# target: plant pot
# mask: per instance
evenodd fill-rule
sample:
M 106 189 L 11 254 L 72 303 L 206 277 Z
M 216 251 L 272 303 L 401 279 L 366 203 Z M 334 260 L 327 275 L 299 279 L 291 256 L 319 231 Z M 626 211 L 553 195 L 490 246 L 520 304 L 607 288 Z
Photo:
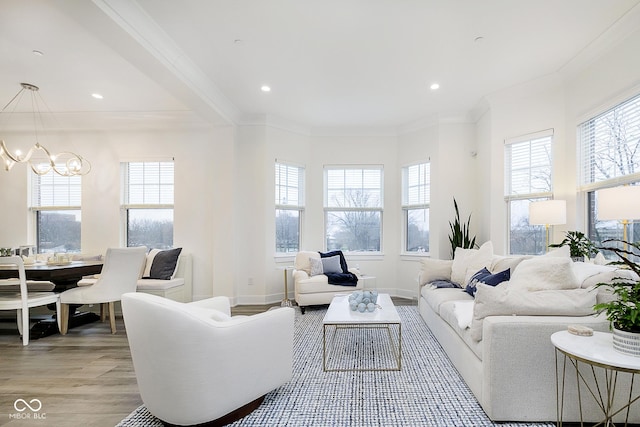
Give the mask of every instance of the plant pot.
M 613 346 L 615 350 L 621 353 L 638 357 L 640 357 L 640 333 L 629 332 L 617 329 L 614 326 L 613 331 Z

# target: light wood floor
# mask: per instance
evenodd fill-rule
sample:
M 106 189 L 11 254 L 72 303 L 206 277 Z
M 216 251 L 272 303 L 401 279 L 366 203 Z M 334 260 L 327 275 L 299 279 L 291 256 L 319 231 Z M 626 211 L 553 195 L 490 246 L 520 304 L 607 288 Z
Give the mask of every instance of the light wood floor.
M 31 341 L 27 347 L 23 346 L 12 318 L 0 321 L 0 426 L 18 426 L 95 427 L 114 426 L 142 403 L 139 394 L 122 319 L 117 318 L 118 333 L 112 336 L 108 323 L 98 322 L 70 329 L 66 337 L 58 334 Z M 23 419 L 19 420 L 10 418 L 10 414 L 15 414 L 14 403 L 19 398 L 28 402 L 34 399 L 41 400 L 42 407 L 38 414 L 46 416 L 46 420 Z M 232 313 L 249 315 L 261 312 L 280 304 L 233 307 Z M 395 305 L 416 305 L 415 301 L 394 297 Z

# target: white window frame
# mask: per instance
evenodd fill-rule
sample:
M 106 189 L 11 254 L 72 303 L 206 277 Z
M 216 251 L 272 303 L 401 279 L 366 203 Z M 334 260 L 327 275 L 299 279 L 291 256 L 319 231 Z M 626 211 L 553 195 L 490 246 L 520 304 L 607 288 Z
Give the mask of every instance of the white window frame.
M 31 213 L 33 236 L 32 240 L 34 241 L 38 252 L 42 253 L 43 249 L 40 246 L 39 238 L 40 232 L 38 224 L 38 217 L 41 212 L 66 211 L 79 211 L 81 216 L 81 210 L 82 178 L 80 175 L 68 176 L 62 176 L 52 171 L 44 175 L 39 175 L 30 170 L 28 173 L 30 190 L 29 199 L 29 209 Z M 53 189 L 48 193 L 48 200 L 44 202 L 41 196 L 43 187 L 49 186 Z M 43 184 L 43 180 L 51 183 L 49 184 Z M 76 251 L 71 252 L 81 252 L 81 247 Z
M 640 143 L 635 146 L 631 143 L 626 146 L 622 144 L 621 149 L 629 148 L 631 153 L 635 153 L 634 159 L 633 170 L 629 170 L 629 164 L 626 165 L 627 171 L 614 170 L 612 176 L 606 176 L 598 171 L 595 160 L 610 157 L 610 153 L 620 153 L 620 150 L 614 150 L 615 144 L 606 144 L 607 133 L 612 130 L 620 132 L 626 140 L 635 141 L 640 141 L 640 130 L 628 135 L 627 128 L 621 129 L 611 126 L 607 127 L 607 123 L 618 120 L 625 116 L 631 116 L 626 124 L 632 132 L 640 126 L 640 92 L 635 94 L 592 114 L 577 125 L 577 139 L 579 164 L 578 169 L 579 180 L 578 193 L 584 207 L 585 228 L 587 236 L 598 244 L 595 233 L 598 222 L 596 208 L 596 192 L 602 189 L 640 183 L 640 154 L 638 150 Z M 618 238 L 622 239 L 622 222 L 615 224 L 616 229 L 620 229 Z M 630 227 L 640 227 L 639 221 L 630 221 Z M 628 239 L 633 240 L 633 228 Z M 603 140 L 599 147 L 595 147 L 599 140 Z M 610 152 L 606 153 L 608 147 Z
M 298 216 L 298 249 L 294 252 L 288 252 L 278 251 L 277 223 L 274 223 L 274 247 L 276 257 L 285 257 L 293 255 L 303 247 L 303 224 L 305 205 L 305 167 L 291 162 L 276 159 L 275 164 L 275 200 L 275 208 L 274 213 L 276 214 L 275 221 L 277 221 L 277 212 L 283 210 L 296 211 Z M 289 185 L 286 177 L 284 184 L 281 179 L 282 167 L 287 175 L 291 172 L 297 171 L 297 179 L 295 185 Z M 296 200 L 292 202 L 287 196 L 290 192 L 286 190 L 296 191 Z
M 408 241 L 409 211 L 416 210 L 427 210 L 430 215 L 431 165 L 429 160 L 421 162 L 410 164 L 402 168 L 402 191 L 403 235 L 401 253 L 402 255 L 417 256 L 429 256 L 430 242 L 427 242 L 427 247 L 425 251 L 407 251 Z M 412 168 L 418 168 L 418 177 L 416 182 L 413 182 L 410 177 L 410 173 Z M 415 188 L 416 192 L 412 192 L 410 188 Z
M 512 255 L 511 240 L 511 227 L 512 203 L 517 202 L 526 201 L 533 202 L 553 199 L 553 165 L 554 129 L 548 129 L 541 131 L 524 135 L 518 137 L 506 139 L 504 143 L 505 145 L 504 157 L 505 161 L 505 191 L 506 227 L 506 241 L 507 253 Z M 530 191 L 517 191 L 512 187 L 513 181 L 512 154 L 514 146 L 525 146 L 528 144 L 529 149 L 528 165 L 520 170 L 526 170 L 528 175 L 527 185 Z M 548 144 L 548 164 L 541 162 L 534 162 L 531 156 L 532 145 L 537 143 L 542 144 Z M 533 176 L 535 169 L 548 168 L 549 176 L 547 177 L 549 186 L 547 189 L 535 189 L 533 183 L 534 181 Z M 538 225 L 529 225 L 531 231 L 544 237 L 544 226 Z M 547 250 L 544 247 L 542 254 Z M 540 241 L 547 242 L 544 238 Z M 528 211 L 526 215 L 528 219 Z
M 375 256 L 382 255 L 383 241 L 384 197 L 384 169 L 383 165 L 324 165 L 324 192 L 324 237 L 323 242 L 324 250 L 330 250 L 327 244 L 328 236 L 328 219 L 332 212 L 375 212 L 379 213 L 379 248 L 377 251 L 347 250 L 343 251 L 352 255 Z M 338 202 L 330 200 L 329 191 L 329 171 L 346 171 L 365 174 L 365 171 L 374 171 L 379 172 L 379 184 L 374 188 L 369 188 L 379 191 L 379 198 L 376 206 L 358 207 L 340 206 Z M 367 189 L 363 184 L 361 187 L 363 191 Z M 348 189 L 345 182 L 344 190 Z
M 129 210 L 143 209 L 174 210 L 175 184 L 175 163 L 173 158 L 166 159 L 142 160 L 136 160 L 122 161 L 120 165 L 121 171 L 121 243 L 125 248 L 128 244 L 128 222 Z M 157 195 L 157 201 L 150 202 L 146 202 L 149 193 L 144 190 L 143 200 L 137 200 L 131 201 L 129 175 L 129 164 L 161 164 L 169 162 L 172 166 L 172 175 L 171 184 L 158 182 L 154 182 L 147 184 L 143 184 L 144 187 L 154 185 L 158 187 Z M 167 191 L 161 191 L 161 188 L 167 188 L 171 186 L 171 192 L 170 197 Z M 176 236 L 172 236 L 172 245 L 175 237 Z M 155 193 L 152 198 L 156 198 Z M 175 225 L 174 219 L 173 224 Z

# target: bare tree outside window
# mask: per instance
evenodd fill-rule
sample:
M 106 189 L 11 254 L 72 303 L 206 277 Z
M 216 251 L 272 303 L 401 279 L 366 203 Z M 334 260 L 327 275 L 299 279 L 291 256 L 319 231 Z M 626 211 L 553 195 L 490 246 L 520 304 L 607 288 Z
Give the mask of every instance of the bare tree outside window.
M 597 246 L 601 246 L 603 241 L 609 239 L 622 239 L 623 235 L 622 223 L 618 221 L 598 221 L 596 208 L 597 190 L 617 185 L 632 185 L 640 183 L 640 94 L 584 122 L 578 127 L 580 144 L 583 155 L 582 175 L 581 184 L 589 186 L 587 197 L 589 237 Z M 628 227 L 628 240 L 635 241 L 640 240 L 640 223 L 634 221 Z
M 304 168 L 300 166 L 276 162 L 275 167 L 275 249 L 276 253 L 290 253 L 300 251 L 301 238 L 300 234 L 302 213 L 304 209 Z
M 382 168 L 365 168 L 361 169 L 326 169 L 325 204 L 325 218 L 326 246 L 327 250 L 336 250 L 364 252 L 379 252 L 381 248 L 382 200 Z
M 546 235 L 544 226 L 538 225 L 530 225 L 529 220 L 529 203 L 536 201 L 546 200 L 552 197 L 552 133 L 530 138 L 525 137 L 505 145 L 505 161 L 506 183 L 505 198 L 507 205 L 509 224 L 509 253 L 514 254 L 540 254 L 545 252 Z

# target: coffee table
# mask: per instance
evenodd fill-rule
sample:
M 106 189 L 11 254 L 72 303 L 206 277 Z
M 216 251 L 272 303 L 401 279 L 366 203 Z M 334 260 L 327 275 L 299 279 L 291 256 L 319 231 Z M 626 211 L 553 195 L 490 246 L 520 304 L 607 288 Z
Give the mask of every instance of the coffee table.
M 378 294 L 376 311 L 361 313 L 350 309 L 348 298 L 349 294 L 343 294 L 334 297 L 323 320 L 323 371 L 390 371 L 401 370 L 402 334 L 402 325 L 401 320 L 389 294 Z

